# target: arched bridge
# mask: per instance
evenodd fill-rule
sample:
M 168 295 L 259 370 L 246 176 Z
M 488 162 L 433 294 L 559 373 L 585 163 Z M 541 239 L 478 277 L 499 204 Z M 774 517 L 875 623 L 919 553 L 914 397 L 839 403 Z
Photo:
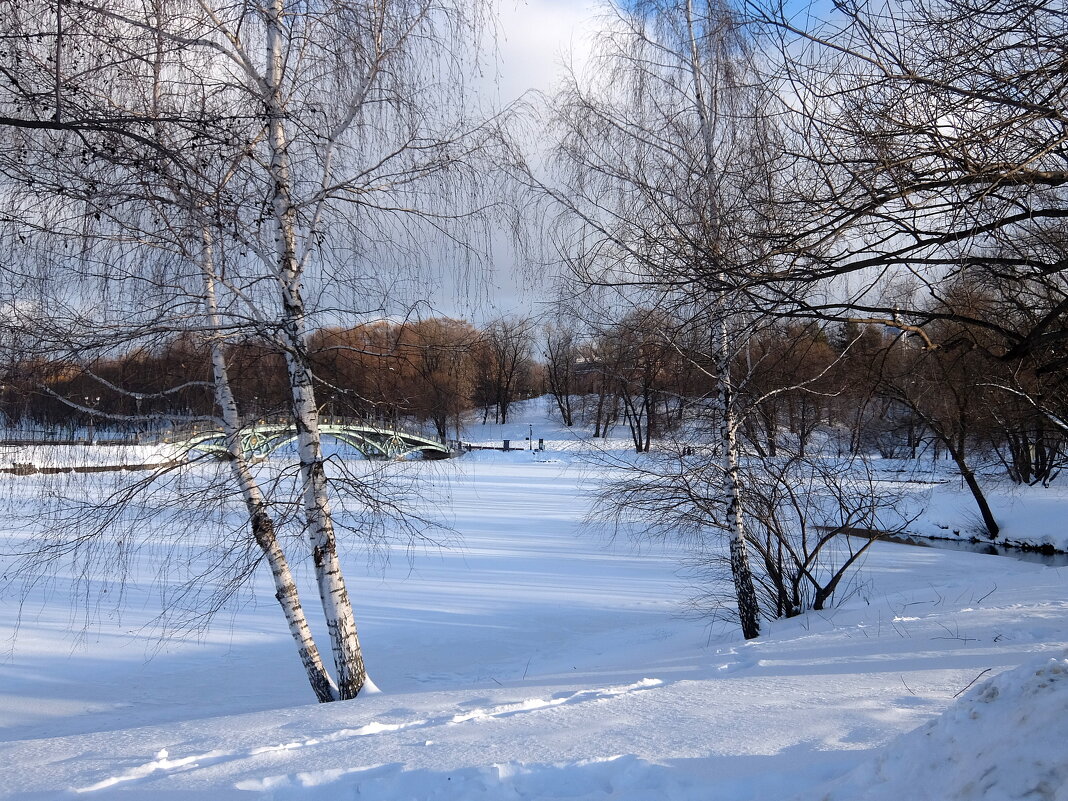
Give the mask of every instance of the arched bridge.
M 422 435 L 389 428 L 382 428 L 363 424 L 336 423 L 319 425 L 321 437 L 330 437 L 354 448 L 369 459 L 385 459 L 400 458 L 415 453 L 422 453 L 424 458 L 441 459 L 453 455 L 447 444 Z M 241 430 L 239 435 L 243 452 L 249 457 L 265 457 L 279 448 L 297 439 L 296 427 L 291 424 L 258 424 Z M 173 443 L 187 452 L 194 450 L 221 455 L 228 453 L 225 433 L 217 430 L 195 435 L 186 440 Z

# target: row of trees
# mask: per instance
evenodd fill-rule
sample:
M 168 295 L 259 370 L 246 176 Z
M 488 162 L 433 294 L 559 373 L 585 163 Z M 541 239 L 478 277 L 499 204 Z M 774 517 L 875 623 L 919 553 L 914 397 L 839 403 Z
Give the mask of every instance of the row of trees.
M 382 321 L 352 327 L 315 330 L 308 338 L 308 357 L 315 375 L 320 413 L 332 417 L 357 417 L 396 424 L 429 423 L 442 440 L 457 433 L 462 413 L 482 408 L 484 420 L 506 423 L 512 403 L 536 393 L 542 382 L 541 367 L 534 357 L 536 327 L 528 320 L 501 319 L 479 329 L 463 320 L 435 318 L 397 323 Z M 184 334 L 161 345 L 86 362 L 20 360 L 8 366 L 1 401 L 8 424 L 55 428 L 74 427 L 88 419 L 119 428 L 212 415 L 215 402 L 212 381 L 211 342 L 202 335 Z M 233 395 L 245 421 L 289 415 L 289 392 L 285 360 L 269 340 L 229 341 L 224 348 Z
M 479 410 L 482 421 L 506 422 L 513 401 L 548 393 L 563 424 L 590 426 L 595 437 L 628 430 L 639 453 L 659 440 L 692 436 L 691 424 L 717 389 L 715 379 L 694 367 L 702 351 L 676 319 L 649 308 L 596 328 L 565 320 L 538 328 L 530 319 L 503 318 L 480 328 L 448 318 L 319 330 L 310 338 L 309 351 L 319 388 L 320 409 L 326 416 L 374 419 L 396 424 L 429 423 L 441 438 L 463 437 L 463 421 Z M 786 320 L 751 332 L 730 368 L 738 391 L 739 427 L 746 450 L 759 457 L 776 457 L 783 451 L 803 457 L 810 451 L 916 458 L 922 454 L 952 457 L 971 481 L 970 456 L 1001 461 L 1011 479 L 1019 483 L 1049 483 L 1063 465 L 1064 432 L 1048 419 L 1059 398 L 1036 400 L 1043 392 L 1039 380 L 988 366 L 972 348 L 926 350 L 901 337 L 897 329 L 846 324 L 827 326 Z M 158 349 L 103 359 L 94 364 L 20 364 L 10 367 L 2 401 L 7 419 L 62 429 L 84 423 L 143 419 L 147 415 L 212 415 L 210 345 L 186 334 Z M 285 362 L 266 342 L 242 342 L 225 347 L 235 401 L 250 419 L 287 414 Z M 90 414 L 71 407 L 69 399 L 91 407 Z

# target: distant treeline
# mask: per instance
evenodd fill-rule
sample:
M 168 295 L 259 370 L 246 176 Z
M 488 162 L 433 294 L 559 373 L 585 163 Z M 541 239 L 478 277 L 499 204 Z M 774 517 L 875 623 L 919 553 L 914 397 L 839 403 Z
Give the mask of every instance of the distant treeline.
M 313 333 L 307 345 L 318 383 L 316 390 L 322 416 L 366 418 L 389 422 L 411 419 L 431 424 L 442 438 L 459 424 L 459 416 L 474 407 L 485 407 L 488 414 L 505 423 L 511 403 L 540 391 L 543 381 L 541 367 L 534 357 L 535 326 L 528 321 L 497 321 L 480 329 L 463 320 L 438 318 L 400 323 L 381 321 L 344 328 L 325 328 Z M 28 360 L 9 366 L 0 403 L 9 422 L 54 427 L 82 426 L 90 422 L 134 429 L 153 417 L 191 418 L 215 415 L 210 348 L 204 336 L 184 333 L 152 349 L 141 349 L 92 362 Z M 243 417 L 250 420 L 288 415 L 290 392 L 284 357 L 272 343 L 251 339 L 228 344 L 226 355 L 231 384 Z
M 564 425 L 588 425 L 596 438 L 628 431 L 638 451 L 648 451 L 658 439 L 671 436 L 699 440 L 703 415 L 718 386 L 708 355 L 707 333 L 653 309 L 633 311 L 610 323 L 562 322 L 541 325 L 527 318 L 503 318 L 481 326 L 448 317 L 406 322 L 384 321 L 318 330 L 309 341 L 322 417 L 367 418 L 386 423 L 422 423 L 444 438 L 462 434 L 463 418 L 504 423 L 516 401 L 547 394 Z M 976 455 L 1000 460 L 1014 480 L 1027 483 L 1052 480 L 1064 462 L 1065 434 L 1050 421 L 1056 410 L 1033 403 L 1043 379 L 1019 371 L 999 377 L 989 360 L 971 348 L 948 351 L 921 348 L 890 327 L 779 321 L 755 331 L 733 360 L 741 434 L 749 450 L 760 457 L 831 447 L 838 451 L 915 458 L 923 454 L 953 458 L 966 471 Z M 148 416 L 199 417 L 214 415 L 209 352 L 203 339 L 188 333 L 158 346 L 88 363 L 29 360 L 9 366 L 0 401 L 9 423 L 74 430 L 83 426 L 142 429 Z M 288 387 L 283 356 L 267 342 L 249 340 L 227 346 L 231 380 L 243 416 L 249 420 L 287 415 Z M 1029 386 L 1031 396 L 1010 388 Z

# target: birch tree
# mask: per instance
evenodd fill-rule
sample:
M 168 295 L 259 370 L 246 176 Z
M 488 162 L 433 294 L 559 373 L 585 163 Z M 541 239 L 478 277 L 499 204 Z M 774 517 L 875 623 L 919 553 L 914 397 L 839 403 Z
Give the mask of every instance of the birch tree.
M 123 191 L 115 177 L 124 173 L 166 210 L 148 211 L 120 237 L 130 254 L 151 247 L 178 252 L 197 268 L 181 284 L 180 307 L 196 307 L 200 327 L 210 334 L 215 397 L 229 442 L 234 478 L 244 497 L 254 536 L 267 560 L 318 699 L 355 698 L 367 679 L 350 597 L 341 572 L 330 484 L 321 447 L 314 371 L 307 343 L 313 320 L 382 306 L 381 294 L 415 276 L 432 236 L 456 246 L 454 256 L 474 260 L 470 234 L 483 204 L 477 201 L 476 163 L 487 148 L 488 132 L 465 117 L 463 84 L 486 10 L 477 2 L 347 2 L 316 6 L 279 0 L 258 4 L 215 3 L 205 0 L 150 3 L 77 4 L 75 27 L 60 3 L 49 18 L 42 2 L 9 18 L 5 38 L 22 57 L 5 76 L 7 97 L 19 112 L 1 121 L 18 137 L 45 130 L 45 139 L 22 139 L 7 173 L 34 188 L 34 169 L 43 176 L 70 234 L 83 219 L 109 218 L 119 226 L 130 225 L 115 209 L 147 194 Z M 227 332 L 250 329 L 285 355 L 292 416 L 297 429 L 304 536 L 311 552 L 335 664 L 333 681 L 321 667 L 255 483 L 237 452 L 237 417 L 222 348 Z M 27 227 L 59 236 L 25 193 L 14 236 L 22 238 Z M 192 255 L 167 232 L 165 221 L 178 216 L 200 251 Z M 205 174 L 217 178 L 218 161 L 229 169 L 225 181 L 204 181 Z M 358 495 L 366 491 L 348 475 L 346 489 Z M 224 305 L 217 300 L 220 287 L 230 296 Z M 227 254 L 226 280 L 218 257 Z
M 439 211 L 448 200 L 442 181 L 459 179 L 479 142 L 462 119 L 435 119 L 441 100 L 437 71 L 459 57 L 441 46 L 440 25 L 462 29 L 476 23 L 464 6 L 425 2 L 345 3 L 319 10 L 275 0 L 258 9 L 227 18 L 226 11 L 202 5 L 225 43 L 223 51 L 248 93 L 250 109 L 263 108 L 264 132 L 247 163 L 251 179 L 263 185 L 265 200 L 255 219 L 264 221 L 252 246 L 266 273 L 276 285 L 278 298 L 277 339 L 286 357 L 296 426 L 307 532 L 333 652 L 340 697 L 354 698 L 367 679 L 350 599 L 341 571 L 320 437 L 314 375 L 307 347 L 309 309 L 305 297 L 308 271 L 326 265 L 321 244 L 328 231 L 343 228 L 350 247 L 369 248 L 377 235 L 400 236 L 400 229 L 383 224 L 376 215 L 417 218 L 444 226 L 454 214 Z M 254 55 L 257 42 L 266 48 L 262 62 Z M 428 207 L 425 197 L 429 188 L 437 189 Z
M 759 610 L 748 561 L 743 494 L 738 475 L 738 424 L 730 365 L 752 313 L 736 289 L 744 280 L 770 272 L 764 235 L 775 222 L 771 206 L 777 192 L 773 164 L 778 147 L 765 114 L 766 101 L 754 63 L 755 55 L 731 8 L 721 2 L 662 1 L 633 4 L 611 17 L 593 65 L 572 81 L 556 101 L 562 133 L 559 161 L 564 190 L 545 189 L 566 212 L 560 240 L 574 280 L 582 286 L 604 288 L 628 301 L 671 310 L 682 318 L 704 322 L 704 367 L 717 383 L 712 405 L 716 431 L 720 500 L 708 522 L 727 533 L 739 615 L 746 638 L 760 635 Z
M 483 380 L 493 397 L 495 423 L 506 424 L 511 404 L 531 388 L 530 376 L 533 364 L 532 353 L 535 330 L 531 319 L 502 317 L 489 322 L 484 329 L 484 345 L 488 356 L 487 373 Z

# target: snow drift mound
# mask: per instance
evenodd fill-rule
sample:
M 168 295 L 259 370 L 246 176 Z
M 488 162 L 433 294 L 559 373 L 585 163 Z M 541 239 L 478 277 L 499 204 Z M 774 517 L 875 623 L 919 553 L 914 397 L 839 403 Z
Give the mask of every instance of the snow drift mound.
M 1006 672 L 976 687 L 940 716 L 889 744 L 878 757 L 851 772 L 821 797 L 826 801 L 901 801 L 906 798 L 915 801 L 1068 801 L 1068 657 L 1030 663 Z

